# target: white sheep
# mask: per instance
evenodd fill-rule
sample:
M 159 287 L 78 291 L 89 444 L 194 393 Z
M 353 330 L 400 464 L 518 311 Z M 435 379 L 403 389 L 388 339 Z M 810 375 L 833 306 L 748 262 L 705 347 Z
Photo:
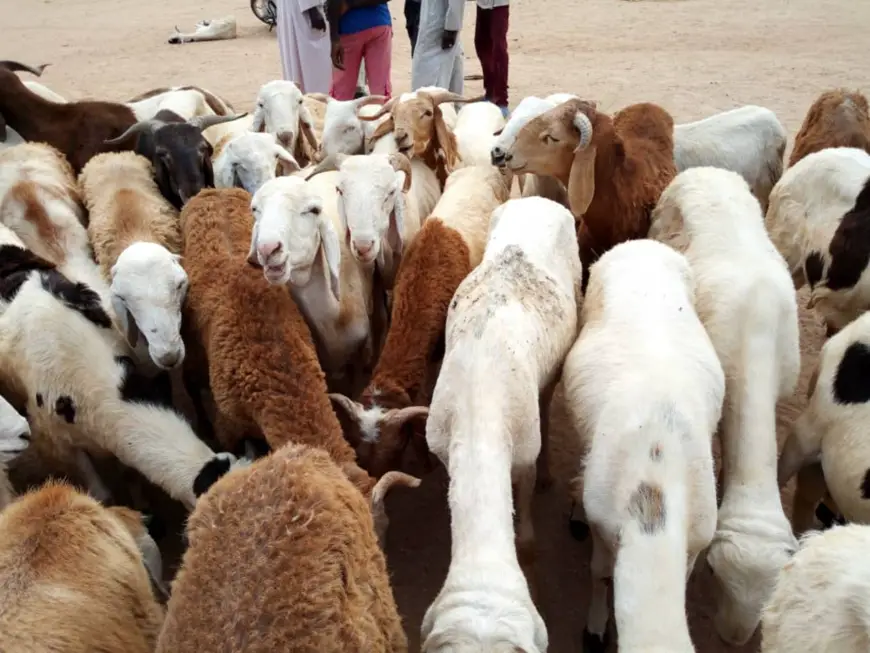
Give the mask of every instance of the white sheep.
M 719 605 L 714 624 L 721 637 L 731 644 L 742 645 L 752 636 L 760 620 L 763 607 L 773 589 L 779 570 L 798 545 L 783 509 L 777 484 L 776 401 L 790 397 L 794 391 L 801 370 L 797 305 L 794 289 L 785 265 L 766 233 L 759 202 L 744 179 L 737 172 L 711 167 L 697 167 L 678 174 L 663 193 L 653 214 L 650 237 L 671 245 L 686 256 L 695 276 L 696 310 L 709 335 L 725 373 L 726 387 L 721 434 L 724 483 L 716 534 L 705 556 L 719 586 Z
M 294 157 L 303 166 L 313 159 L 318 147 L 311 113 L 306 105 L 304 96 L 294 82 L 283 80 L 273 80 L 263 85 L 258 93 L 251 126 L 251 130 L 268 132 L 276 135 L 280 144 L 284 146 Z
M 779 481 L 781 486 L 805 466 L 820 460 L 827 488 L 834 500 L 837 509 L 849 522 L 870 523 L 870 452 L 865 435 L 866 421 L 870 416 L 870 376 L 867 366 L 870 361 L 870 313 L 865 313 L 826 341 L 821 351 L 818 369 L 810 389 L 809 403 L 795 423 L 783 448 L 779 464 Z M 801 161 L 811 159 L 813 153 Z
M 231 115 L 235 113 L 231 105 L 225 100 L 204 88 L 189 85 L 154 89 L 129 100 L 125 104 L 133 110 L 137 121 L 144 121 L 152 119 L 162 110 L 168 110 L 187 120 L 200 116 L 213 115 Z
M 320 155 L 324 158 L 333 157 L 337 154 L 359 154 L 368 153 L 371 149 L 369 140 L 377 127 L 389 118 L 386 115 L 375 121 L 362 121 L 359 116 L 372 116 L 380 111 L 379 103 L 383 103 L 386 99 L 379 96 L 368 96 L 352 100 L 340 101 L 330 97 L 327 101 L 320 147 Z M 377 143 L 389 139 L 395 145 L 395 138 L 390 134 L 382 137 Z
M 658 651 L 694 651 L 689 634 L 685 605 L 686 580 L 698 555 L 711 543 L 716 527 L 716 494 L 711 443 L 721 412 L 726 380 L 715 350 L 694 309 L 694 278 L 687 258 L 661 243 L 645 239 L 620 243 L 604 254 L 592 267 L 582 311 L 582 331 L 564 363 L 563 377 L 568 411 L 586 453 L 582 500 L 592 533 L 591 597 L 584 639 L 589 650 L 604 650 L 608 617 L 608 582 L 612 577 L 619 650 L 623 653 Z
M 102 306 L 99 296 L 85 284 L 71 282 L 49 263 L 18 247 L 4 250 L 4 272 L 16 272 L 14 294 L 7 293 L 0 320 L 0 367 L 3 371 L 3 386 L 22 399 L 33 431 L 33 445 L 21 458 L 32 457 L 79 462 L 78 451 L 101 456 L 113 454 L 123 463 L 135 469 L 174 498 L 192 507 L 197 496 L 237 462 L 231 454 L 214 454 L 193 432 L 188 424 L 173 411 L 124 399 L 125 381 L 130 371 L 125 360 L 126 350 Z M 85 468 L 88 484 L 97 492 L 103 490 Z
M 40 83 L 33 80 L 22 80 L 22 83 L 31 91 L 44 99 L 57 103 L 66 103 L 67 101 L 64 97 Z
M 841 328 L 870 308 L 870 276 L 867 264 L 870 254 L 869 241 L 861 235 L 870 214 L 870 154 L 860 149 L 839 147 L 824 149 L 806 156 L 784 173 L 772 192 L 765 222 L 773 243 L 784 257 L 798 290 L 807 282 L 811 288 L 808 306 L 813 307 L 822 315 L 831 333 Z
M 226 16 L 221 18 L 202 20 L 196 23 L 194 32 L 188 33 L 183 33 L 175 26 L 173 35 L 169 38 L 168 43 L 173 44 L 179 44 L 195 42 L 202 42 L 220 40 L 229 40 L 237 38 L 237 27 L 235 18 L 232 16 Z
M 284 176 L 296 172 L 301 168 L 293 157 L 280 143 L 274 134 L 246 131 L 239 134 L 227 136 L 215 145 L 213 157 L 213 168 L 216 188 L 240 187 L 253 194 L 266 182 L 276 177 L 278 168 Z
M 767 208 L 770 192 L 783 173 L 783 157 L 787 142 L 787 132 L 773 111 L 759 106 L 747 105 L 693 122 L 674 125 L 674 157 L 678 172 L 694 167 L 709 166 L 730 170 L 739 174 L 743 177 L 760 203 L 763 211 Z
M 557 382 L 563 360 L 577 333 L 576 298 L 583 274 L 576 245 L 573 215 L 566 208 L 543 198 L 513 199 L 494 211 L 490 226 L 490 236 L 482 262 L 457 288 L 447 316 L 445 357 L 436 385 L 426 427 L 427 444 L 448 469 L 453 551 L 446 582 L 423 618 L 423 653 L 460 650 L 521 650 L 530 653 L 545 653 L 548 643 L 547 629 L 533 602 L 522 569 L 534 556 L 534 535 L 531 512 L 545 413 L 537 398 L 550 398 L 547 388 Z M 518 524 L 515 546 L 511 484 L 515 483 Z
M 6 467 L 26 450 L 31 438 L 31 431 L 28 421 L 9 402 L 6 398 L 0 395 L 0 513 L 14 498 L 14 492 L 6 473 Z
M 781 570 L 776 588 L 765 609 L 762 624 L 761 653 L 866 653 L 870 644 L 868 617 L 870 578 L 865 573 L 864 567 L 870 540 L 870 527 L 861 525 L 846 525 L 823 532 L 811 532 L 801 538 L 800 549 Z
M 251 205 L 255 217 L 249 260 L 263 268 L 266 280 L 273 284 L 286 284 L 309 325 L 315 338 L 322 366 L 332 381 L 350 366 L 347 392 L 361 390 L 363 366 L 371 359 L 372 266 L 361 264 L 350 253 L 342 234 L 344 229 L 337 205 L 336 185 L 338 174 L 331 172 L 306 181 L 294 176 L 277 178 L 264 184 L 254 196 Z
M 498 106 L 490 102 L 483 101 L 467 104 L 458 111 L 456 125 L 453 131 L 456 138 L 461 161 L 459 166 L 482 165 L 491 165 L 491 152 L 496 136 L 505 126 L 505 118 Z

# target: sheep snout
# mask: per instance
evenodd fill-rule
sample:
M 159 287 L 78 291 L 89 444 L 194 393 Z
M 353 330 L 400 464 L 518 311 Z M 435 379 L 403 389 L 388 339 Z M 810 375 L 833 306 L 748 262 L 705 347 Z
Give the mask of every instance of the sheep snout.
M 507 160 L 507 153 L 502 147 L 498 146 L 494 146 L 491 150 L 491 159 L 492 165 L 499 167 L 504 167 Z
M 295 135 L 293 131 L 285 130 L 275 134 L 279 142 L 283 147 L 288 149 L 292 149 L 295 143 Z

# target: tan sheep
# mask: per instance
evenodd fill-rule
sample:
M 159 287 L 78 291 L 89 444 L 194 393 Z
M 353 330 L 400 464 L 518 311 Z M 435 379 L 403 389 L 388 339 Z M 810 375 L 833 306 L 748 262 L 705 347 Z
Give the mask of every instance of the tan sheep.
M 402 653 L 409 649 L 389 583 L 385 560 L 378 543 L 367 503 L 325 452 L 304 446 L 288 445 L 243 471 L 227 475 L 202 498 L 188 522 L 189 545 L 173 587 L 165 624 L 157 646 L 158 653 L 274 653 L 278 651 L 346 653 Z M 373 491 L 373 512 L 380 513 L 386 476 Z
M 137 513 L 121 507 L 105 508 L 93 499 L 62 483 L 50 483 L 23 496 L 0 513 L 0 646 L 5 653 L 149 653 L 153 651 L 163 618 L 163 612 L 152 592 L 142 551 L 157 552 Z
M 826 148 L 839 147 L 852 147 L 862 149 L 870 153 L 870 110 L 866 97 L 859 92 L 851 92 L 844 89 L 837 89 L 823 92 L 811 106 L 794 141 L 794 145 L 788 164 L 791 167 L 808 155 Z

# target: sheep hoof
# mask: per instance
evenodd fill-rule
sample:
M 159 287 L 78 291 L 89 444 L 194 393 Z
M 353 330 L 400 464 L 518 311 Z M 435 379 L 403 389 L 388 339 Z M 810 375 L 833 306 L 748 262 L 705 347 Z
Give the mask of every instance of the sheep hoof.
M 584 653 L 605 653 L 608 647 L 609 642 L 609 638 L 606 632 L 602 635 L 593 634 L 586 628 L 584 628 L 583 635 L 583 649 Z
M 569 529 L 572 536 L 576 540 L 581 542 L 586 540 L 590 533 L 589 526 L 584 521 L 578 520 L 569 520 Z

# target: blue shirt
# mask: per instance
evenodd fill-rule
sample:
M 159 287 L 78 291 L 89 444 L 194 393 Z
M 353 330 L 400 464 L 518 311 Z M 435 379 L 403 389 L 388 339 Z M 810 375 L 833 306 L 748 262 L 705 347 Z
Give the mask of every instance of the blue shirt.
M 339 24 L 339 35 L 347 35 L 357 33 L 367 29 L 382 26 L 389 26 L 392 24 L 390 11 L 387 4 L 386 3 L 372 7 L 362 7 L 348 10 L 340 19 Z

